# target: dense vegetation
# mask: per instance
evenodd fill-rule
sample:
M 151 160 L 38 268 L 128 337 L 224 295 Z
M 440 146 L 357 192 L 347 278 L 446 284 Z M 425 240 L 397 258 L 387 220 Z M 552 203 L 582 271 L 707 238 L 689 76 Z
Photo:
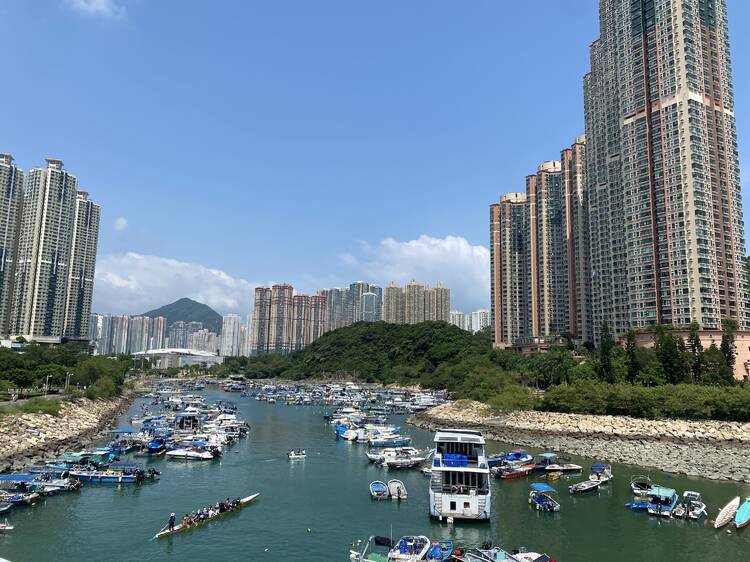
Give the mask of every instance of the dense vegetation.
M 147 312 L 143 313 L 143 316 L 154 317 L 162 316 L 166 318 L 167 327 L 177 321 L 189 322 L 194 321 L 201 322 L 204 328 L 215 333 L 220 333 L 222 326 L 222 317 L 218 313 L 208 306 L 188 298 L 181 298 L 175 302 Z
M 698 337 L 698 325 L 692 325 L 686 342 L 665 327 L 656 327 L 653 332 L 654 349 L 636 348 L 634 333 L 628 333 L 623 346 L 617 345 L 605 325 L 598 350 L 577 349 L 570 345 L 531 355 L 491 348 L 487 332 L 474 335 L 442 322 L 427 322 L 415 325 L 397 325 L 378 322 L 357 324 L 327 333 L 304 349 L 288 356 L 272 354 L 250 358 L 228 358 L 223 365 L 212 369 L 218 374 L 242 374 L 249 378 L 284 377 L 294 379 L 334 377 L 351 377 L 368 382 L 418 384 L 430 388 L 446 388 L 457 398 L 469 398 L 484 401 L 500 409 L 523 409 L 536 408 L 551 411 L 625 415 L 649 418 L 676 417 L 694 419 L 750 420 L 750 390 L 737 385 L 732 376 L 735 357 L 733 322 L 727 322 L 720 347 L 703 348 Z
M 34 344 L 29 345 L 19 352 L 0 347 L 0 393 L 5 393 L 6 389 L 27 389 L 40 388 L 48 382 L 50 387 L 61 388 L 68 382 L 71 387 L 84 393 L 91 398 L 107 397 L 120 393 L 127 370 L 133 365 L 129 358 L 91 357 L 87 344 L 78 342 L 69 342 L 55 347 L 44 347 Z

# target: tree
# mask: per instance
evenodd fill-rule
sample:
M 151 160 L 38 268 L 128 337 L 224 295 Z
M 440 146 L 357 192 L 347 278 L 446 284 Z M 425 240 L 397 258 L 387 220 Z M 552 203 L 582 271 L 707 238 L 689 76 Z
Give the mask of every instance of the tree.
M 658 325 L 656 328 L 654 337 L 656 353 L 662 368 L 667 383 L 672 384 L 677 384 L 683 382 L 686 378 L 687 365 L 686 358 L 686 354 L 682 340 L 666 330 L 664 326 Z
M 600 340 L 597 369 L 597 374 L 600 380 L 606 382 L 611 383 L 615 383 L 614 371 L 612 367 L 612 356 L 615 343 L 609 329 L 608 323 L 605 320 L 602 325 L 602 334 Z
M 692 382 L 697 383 L 701 382 L 704 361 L 703 354 L 703 347 L 699 335 L 699 331 L 700 325 L 694 321 L 690 325 L 690 330 L 687 343 L 687 349 L 689 356 L 690 367 Z
M 702 383 L 708 385 L 730 385 L 734 383 L 733 371 L 726 363 L 726 359 L 724 353 L 713 343 L 704 353 L 704 362 L 702 379 Z
M 638 376 L 640 369 L 637 354 L 636 335 L 633 330 L 629 330 L 626 335 L 625 360 L 627 371 L 627 380 L 632 384 L 634 384 Z
M 737 322 L 733 319 L 726 318 L 722 320 L 722 328 L 723 330 L 720 349 L 724 356 L 726 365 L 733 370 L 735 365 L 736 351 L 734 336 L 737 329 Z

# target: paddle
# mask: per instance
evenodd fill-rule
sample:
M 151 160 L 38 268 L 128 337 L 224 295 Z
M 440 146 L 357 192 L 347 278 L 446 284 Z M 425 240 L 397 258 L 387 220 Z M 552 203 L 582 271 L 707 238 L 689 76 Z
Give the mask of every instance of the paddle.
M 155 540 L 161 532 L 162 532 L 168 528 L 169 524 L 168 524 L 164 526 L 157 534 L 153 536 L 150 540 Z

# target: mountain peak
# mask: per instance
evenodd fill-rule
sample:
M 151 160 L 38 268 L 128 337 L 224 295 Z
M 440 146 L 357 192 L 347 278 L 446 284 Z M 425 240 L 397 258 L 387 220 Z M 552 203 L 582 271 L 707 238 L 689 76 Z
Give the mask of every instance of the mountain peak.
M 178 321 L 190 322 L 194 321 L 201 322 L 204 328 L 217 333 L 221 333 L 222 323 L 222 317 L 217 312 L 207 305 L 196 301 L 187 297 L 183 297 L 170 304 L 165 305 L 156 309 L 143 313 L 143 316 L 154 317 L 161 316 L 166 317 L 168 326 Z

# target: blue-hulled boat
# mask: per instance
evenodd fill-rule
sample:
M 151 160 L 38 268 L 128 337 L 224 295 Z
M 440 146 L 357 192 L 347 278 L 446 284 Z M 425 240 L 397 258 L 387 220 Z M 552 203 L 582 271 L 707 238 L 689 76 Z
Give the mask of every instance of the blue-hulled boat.
M 146 445 L 144 451 L 149 455 L 158 455 L 162 454 L 166 451 L 167 447 L 167 443 L 165 439 L 160 437 L 156 437 L 149 441 Z
M 436 543 L 434 542 L 428 551 L 425 560 L 441 562 L 451 560 L 453 555 L 454 548 L 454 544 L 452 540 L 442 540 Z
M 387 435 L 374 436 L 369 439 L 369 446 L 383 448 L 387 447 L 400 447 L 409 445 L 411 441 L 411 437 L 407 436 L 403 436 L 395 434 Z
M 371 498 L 376 500 L 387 499 L 389 498 L 389 493 L 388 486 L 384 482 L 380 481 L 374 481 L 370 483 L 369 487 Z
M 536 482 L 530 485 L 529 504 L 530 504 L 540 511 L 547 512 L 553 512 L 560 511 L 560 505 L 553 495 L 558 492 L 548 484 Z
M 153 468 L 145 470 L 141 465 L 130 463 L 117 463 L 109 466 L 106 470 L 86 469 L 76 469 L 70 471 L 70 476 L 84 482 L 102 483 L 113 484 L 127 484 L 140 482 L 147 479 L 156 480 L 161 473 Z
M 750 497 L 748 497 L 740 506 L 736 512 L 734 520 L 736 528 L 742 528 L 750 524 Z

